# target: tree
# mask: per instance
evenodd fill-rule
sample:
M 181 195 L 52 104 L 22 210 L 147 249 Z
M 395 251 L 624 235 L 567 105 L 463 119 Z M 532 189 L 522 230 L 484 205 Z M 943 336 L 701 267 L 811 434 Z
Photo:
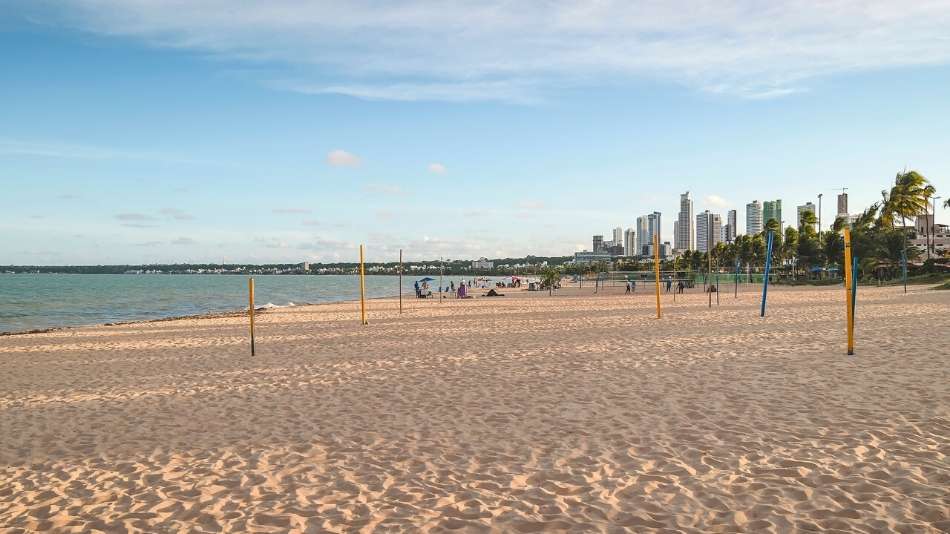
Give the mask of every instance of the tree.
M 561 276 L 561 272 L 559 268 L 549 267 L 545 267 L 541 273 L 541 279 L 542 287 L 546 286 L 549 291 L 549 296 L 553 294 L 553 290 L 555 286 L 560 284 Z

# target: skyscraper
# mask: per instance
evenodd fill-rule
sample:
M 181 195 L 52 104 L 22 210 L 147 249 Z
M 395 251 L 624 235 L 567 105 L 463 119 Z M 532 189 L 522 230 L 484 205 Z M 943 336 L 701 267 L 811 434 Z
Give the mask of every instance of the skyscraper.
M 761 204 L 755 199 L 753 202 L 746 205 L 746 235 L 754 235 L 760 233 L 763 228 L 763 216 Z
M 651 254 L 654 235 L 661 236 L 660 230 L 661 222 L 661 212 L 654 212 L 644 216 L 637 217 L 637 230 L 636 234 L 637 246 L 637 255 L 648 256 Z
M 731 243 L 735 241 L 737 234 L 737 210 L 729 210 L 727 214 L 727 223 L 725 229 L 725 242 Z
M 644 255 L 644 247 L 650 243 L 648 236 L 649 230 L 647 216 L 638 216 L 636 224 L 636 248 L 635 255 L 639 256 Z
M 715 214 L 705 210 L 704 212 L 696 216 L 696 226 L 697 250 L 701 252 L 707 252 L 713 248 L 720 242 L 722 234 L 721 218 L 719 214 Z
M 631 256 L 636 255 L 636 249 L 635 232 L 633 228 L 627 228 L 624 233 L 624 252 L 625 256 Z
M 675 227 L 674 240 L 674 248 L 678 250 L 695 250 L 696 243 L 695 233 L 693 225 L 694 218 L 693 203 L 690 196 L 690 192 L 688 191 L 680 196 L 680 209 Z
M 802 224 L 802 218 L 804 213 L 809 212 L 816 215 L 816 206 L 811 202 L 806 202 L 805 204 L 797 207 L 797 212 L 796 227 L 800 228 Z M 811 226 L 814 227 L 814 225 Z
M 782 225 L 782 201 L 780 199 L 773 201 L 763 201 L 763 225 L 768 224 L 768 221 L 773 219 L 779 223 L 779 231 L 782 231 L 781 223 Z
M 620 226 L 613 229 L 613 246 L 624 246 L 623 235 L 623 230 Z
M 837 216 L 840 217 L 844 216 L 845 218 L 848 214 L 848 197 L 847 193 L 842 193 L 837 196 Z
M 603 240 L 603 235 L 594 235 L 592 239 L 592 247 L 594 253 L 601 253 L 605 251 Z

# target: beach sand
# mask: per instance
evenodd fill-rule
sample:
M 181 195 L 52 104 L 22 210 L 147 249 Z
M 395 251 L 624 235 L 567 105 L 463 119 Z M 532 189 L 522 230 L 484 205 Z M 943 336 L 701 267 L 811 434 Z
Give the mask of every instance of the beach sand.
M 620 287 L 593 295 L 589 288 L 565 290 L 558 296 L 505 289 L 506 297 L 443 302 L 406 299 L 406 312 L 399 316 L 394 299 L 370 301 L 369 326 L 360 327 L 357 303 L 277 309 L 257 316 L 257 357 L 250 358 L 246 318 L 224 317 L 84 328 L 0 338 L 0 531 L 286 532 L 399 531 L 591 532 L 604 531 L 760 532 L 804 530 L 950 532 L 950 293 L 918 288 L 860 288 L 854 357 L 845 355 L 844 297 L 841 288 L 770 288 L 767 318 L 758 317 L 759 289 L 751 285 L 736 298 L 724 283 L 721 304 L 708 309 L 706 294 L 663 295 L 664 316 L 656 321 L 650 289 L 625 297 Z

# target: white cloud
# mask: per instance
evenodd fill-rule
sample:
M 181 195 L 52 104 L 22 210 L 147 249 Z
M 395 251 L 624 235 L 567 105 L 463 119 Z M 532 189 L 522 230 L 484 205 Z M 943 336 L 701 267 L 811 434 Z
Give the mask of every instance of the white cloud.
M 115 0 L 66 0 L 51 8 L 25 7 L 32 19 L 47 19 L 103 34 L 138 38 L 156 46 L 188 49 L 243 61 L 285 66 L 293 75 L 273 84 L 301 92 L 406 100 L 525 100 L 552 89 L 601 83 L 624 84 L 635 78 L 657 79 L 721 93 L 754 98 L 771 98 L 807 89 L 808 79 L 840 73 L 915 65 L 941 65 L 950 62 L 950 7 L 945 0 L 907 2 L 864 0 L 761 2 L 755 0 L 685 1 L 564 0 L 553 2 L 492 0 L 446 3 L 428 0 L 382 3 L 370 0 L 354 0 L 350 2 L 278 0 L 236 6 L 231 0 L 198 0 L 167 2 Z
M 197 243 L 194 239 L 187 237 L 180 237 L 170 242 L 174 245 L 192 245 Z
M 711 207 L 722 208 L 728 207 L 730 204 L 727 200 L 715 194 L 704 197 L 705 204 Z
M 519 202 L 518 207 L 525 210 L 536 210 L 543 209 L 545 206 L 544 202 L 539 200 L 524 200 Z
M 175 208 L 164 208 L 160 210 L 161 214 L 176 220 L 182 221 L 187 220 L 193 220 L 194 216 L 182 210 Z
M 444 174 L 447 172 L 447 168 L 443 164 L 435 162 L 437 163 L 429 163 L 428 168 L 429 172 L 437 174 Z
M 408 194 L 400 186 L 393 184 L 385 184 L 373 183 L 364 185 L 361 189 L 366 193 L 393 196 L 400 196 Z
M 308 208 L 290 207 L 285 208 L 275 208 L 271 211 L 276 214 L 311 214 L 312 210 Z
M 346 166 L 351 167 L 358 166 L 361 162 L 360 158 L 354 154 L 341 149 L 336 149 L 329 152 L 327 156 L 327 163 L 333 166 Z

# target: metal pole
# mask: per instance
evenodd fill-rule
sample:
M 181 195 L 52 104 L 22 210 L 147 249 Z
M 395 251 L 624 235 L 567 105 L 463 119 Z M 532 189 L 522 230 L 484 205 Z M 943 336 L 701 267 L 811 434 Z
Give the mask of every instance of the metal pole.
M 761 306 L 760 316 L 765 317 L 767 294 L 769 275 L 771 266 L 774 231 L 769 230 L 767 241 L 767 251 L 765 269 L 763 280 L 763 292 Z
M 440 280 L 439 297 L 439 302 L 441 305 L 442 299 L 442 291 L 443 277 L 444 265 L 444 261 L 442 257 L 440 257 L 440 277 L 439 282 Z
M 361 324 L 364 325 L 368 324 L 366 319 L 365 302 L 365 277 L 364 254 L 364 248 L 363 244 L 360 244 L 360 268 L 359 272 L 360 276 L 360 297 L 361 319 Z
M 660 284 L 659 246 L 659 232 L 657 231 L 654 235 L 654 261 L 655 279 L 656 289 L 655 291 L 656 299 L 657 320 L 661 318 Z
M 403 287 L 402 283 L 403 269 L 403 252 L 401 248 L 399 251 L 399 313 L 401 314 L 403 310 Z
M 819 192 L 818 197 L 819 202 L 818 205 L 818 232 L 820 236 L 821 230 L 821 224 L 822 204 L 822 200 L 823 194 Z
M 853 355 L 853 311 L 851 294 L 852 292 L 852 262 L 851 233 L 849 228 L 844 228 L 844 237 L 845 245 L 844 256 L 845 281 L 844 279 L 846 302 L 846 318 L 847 340 L 847 351 L 848 355 Z
M 711 271 L 711 263 L 712 249 L 707 247 L 707 281 L 710 281 L 708 285 L 708 307 L 711 308 L 711 303 L 712 285 L 710 279 Z M 712 239 L 708 239 L 706 243 L 711 243 Z M 718 300 L 718 294 L 717 297 Z
M 735 285 L 735 291 L 734 298 L 737 298 L 738 287 L 738 283 L 740 266 L 740 262 L 738 258 L 737 257 L 736 264 Z
M 255 346 L 254 323 L 254 278 L 248 278 L 249 298 L 249 311 L 250 333 L 250 339 L 251 355 L 255 356 Z

